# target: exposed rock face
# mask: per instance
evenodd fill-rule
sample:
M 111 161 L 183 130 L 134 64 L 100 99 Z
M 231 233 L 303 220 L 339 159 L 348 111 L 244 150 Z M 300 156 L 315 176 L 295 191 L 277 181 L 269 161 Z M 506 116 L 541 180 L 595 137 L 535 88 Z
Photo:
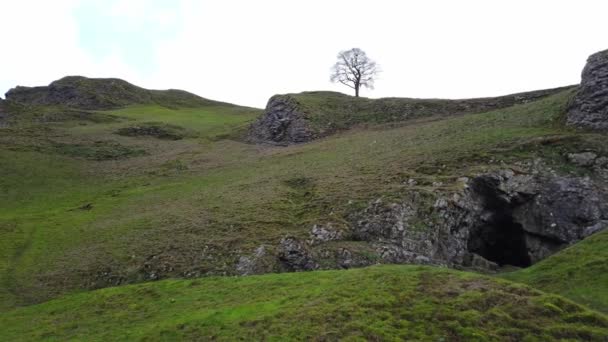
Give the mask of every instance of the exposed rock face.
M 410 197 L 405 199 L 400 203 L 387 203 L 381 200 L 374 201 L 365 209 L 353 217 L 353 235 L 355 239 L 371 242 L 375 247 L 378 254 L 384 262 L 393 263 L 411 263 L 447 265 L 454 262 L 461 263 L 466 254 L 466 236 L 461 236 L 461 232 L 454 229 L 453 231 L 437 216 L 422 213 L 429 208 L 423 208 L 421 204 L 425 202 L 419 194 L 415 193 Z M 440 201 L 435 205 L 439 208 L 446 206 L 448 202 Z
M 582 73 L 582 80 L 578 91 L 570 106 L 567 118 L 567 124 L 583 128 L 595 130 L 608 130 L 608 50 L 604 50 L 590 56 Z
M 5 111 L 6 111 L 5 106 L 5 101 L 2 99 L 0 99 L 0 127 L 1 127 L 6 119 L 7 115 Z
M 278 258 L 282 268 L 288 271 L 298 271 L 313 270 L 319 267 L 313 259 L 310 251 L 308 247 L 304 242 L 300 241 L 293 237 L 287 237 L 282 239 L 279 246 L 279 251 Z
M 593 166 L 598 155 L 593 152 L 582 152 L 580 153 L 571 153 L 567 156 L 570 162 L 571 162 L 578 166 L 584 167 L 588 167 Z
M 473 182 L 471 196 L 476 196 L 481 204 L 480 221 L 469 233 L 469 250 L 501 264 L 507 263 L 518 266 L 526 266 L 542 259 L 572 243 L 576 242 L 608 226 L 608 210 L 606 193 L 588 178 L 563 177 L 547 174 L 532 175 L 516 174 L 509 170 L 476 178 Z
M 309 244 L 313 245 L 330 241 L 339 240 L 343 238 L 343 232 L 334 228 L 331 224 L 326 225 L 314 225 L 310 232 Z
M 274 257 L 270 255 L 265 245 L 261 245 L 256 249 L 252 255 L 248 256 L 240 256 L 236 266 L 236 270 L 239 275 L 247 275 L 260 274 L 267 273 L 272 271 L 272 263 L 267 261 L 267 259 L 271 259 Z
M 528 266 L 608 226 L 608 194 L 588 178 L 562 177 L 543 173 L 534 175 L 516 174 L 510 169 L 473 178 L 465 193 L 437 200 L 431 212 L 419 203 L 425 202 L 418 194 L 397 203 L 385 203 L 378 199 L 353 217 L 353 238 L 371 242 L 384 262 L 399 263 L 427 263 L 454 266 L 468 266 L 493 270 L 498 265 Z
M 277 145 L 285 145 L 306 142 L 314 139 L 315 135 L 309 125 L 302 110 L 296 100 L 289 96 L 276 95 L 272 97 L 269 101 L 267 105 L 265 114 L 259 118 L 256 122 L 251 125 L 249 133 L 248 140 L 255 143 L 265 143 Z

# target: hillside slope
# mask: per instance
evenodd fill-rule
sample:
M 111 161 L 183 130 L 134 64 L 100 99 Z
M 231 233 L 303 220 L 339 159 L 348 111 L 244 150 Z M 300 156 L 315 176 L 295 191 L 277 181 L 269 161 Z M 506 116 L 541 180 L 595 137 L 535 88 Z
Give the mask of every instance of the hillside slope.
M 498 97 L 455 100 L 399 98 L 388 98 L 372 99 L 350 96 L 335 92 L 305 92 L 297 94 L 276 95 L 270 98 L 264 114 L 250 128 L 248 139 L 253 142 L 280 145 L 286 145 L 306 142 L 360 125 L 369 125 L 389 123 L 396 123 L 419 118 L 439 118 L 467 114 L 486 112 L 531 102 L 573 88 L 573 86 L 507 95 Z
M 42 304 L 8 311 L 0 316 L 0 340 L 79 340 L 96 341 L 119 340 L 275 340 L 334 340 L 338 339 L 451 341 L 562 340 L 604 341 L 608 336 L 608 318 L 604 315 L 591 311 L 558 296 L 546 294 L 523 285 L 464 272 L 420 266 L 384 266 L 353 270 L 298 273 L 244 277 L 218 277 L 196 280 L 171 280 L 76 294 Z
M 608 313 L 608 248 L 608 230 L 596 234 L 579 243 L 572 246 L 528 268 L 502 275 L 505 278 L 524 283 L 547 292 L 557 293 L 597 310 Z
M 574 177 L 590 175 L 600 180 L 606 166 L 582 167 L 570 162 L 566 155 L 592 149 L 598 156 L 607 156 L 604 134 L 571 131 L 560 124 L 572 92 L 568 90 L 535 102 L 486 113 L 452 117 L 434 121 L 410 121 L 396 127 L 377 126 L 355 130 L 304 145 L 285 148 L 252 146 L 239 140 L 239 134 L 260 114 L 259 110 L 223 105 L 174 109 L 153 105 L 139 105 L 111 111 L 87 111 L 80 115 L 58 115 L 51 105 L 32 121 L 23 113 L 22 120 L 3 128 L 0 137 L 0 224 L 1 228 L 0 291 L 3 307 L 36 303 L 74 290 L 90 289 L 165 278 L 231 274 L 249 274 L 307 269 L 355 267 L 379 263 L 408 262 L 463 265 L 467 251 L 466 233 L 458 236 L 458 246 L 446 242 L 444 232 L 450 232 L 450 224 L 440 225 L 444 218 L 438 200 L 462 195 L 465 185 L 461 179 L 507 168 L 536 170 L 541 160 L 543 168 Z M 389 217 L 391 230 L 366 233 L 359 229 L 362 216 L 376 217 L 387 208 L 407 208 L 416 205 L 412 215 Z M 404 248 L 414 248 L 415 254 L 401 254 Z M 459 250 L 456 260 L 444 252 Z

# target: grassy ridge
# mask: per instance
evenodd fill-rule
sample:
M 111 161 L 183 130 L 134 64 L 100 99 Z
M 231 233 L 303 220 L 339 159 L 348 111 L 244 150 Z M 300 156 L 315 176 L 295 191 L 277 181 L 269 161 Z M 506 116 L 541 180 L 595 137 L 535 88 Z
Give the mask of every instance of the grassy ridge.
M 525 283 L 536 288 L 549 292 L 557 293 L 597 310 L 608 313 L 608 231 L 603 231 L 592 236 L 528 268 L 503 275 L 504 278 Z
M 301 340 L 317 339 L 378 340 L 446 340 L 491 341 L 514 340 L 543 341 L 556 339 L 573 340 L 604 340 L 608 335 L 608 318 L 557 296 L 546 294 L 522 285 L 464 272 L 417 266 L 384 266 L 344 271 L 329 271 L 267 275 L 235 278 L 225 277 L 190 280 L 171 280 L 109 289 L 73 295 L 38 305 L 12 310 L 0 316 L 0 340 L 81 340 L 96 341 L 119 340 L 232 340 L 238 339 Z
M 303 113 L 313 131 L 322 136 L 354 127 L 364 125 L 374 125 L 386 123 L 392 123 L 421 118 L 433 119 L 449 117 L 465 114 L 480 113 L 510 107 L 516 105 L 530 102 L 565 91 L 572 90 L 572 86 L 489 98 L 468 99 L 456 100 L 432 99 L 398 98 L 386 98 L 374 99 L 355 97 L 336 92 L 320 91 L 281 95 L 295 101 L 299 111 Z

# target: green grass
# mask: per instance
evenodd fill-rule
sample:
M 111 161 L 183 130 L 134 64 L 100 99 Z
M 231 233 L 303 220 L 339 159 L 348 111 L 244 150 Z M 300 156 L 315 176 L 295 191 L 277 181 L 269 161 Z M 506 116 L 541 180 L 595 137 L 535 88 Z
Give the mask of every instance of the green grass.
M 549 292 L 557 293 L 594 309 L 608 313 L 608 248 L 608 231 L 602 231 L 528 268 L 503 275 L 504 278 L 525 283 L 536 288 Z
M 466 114 L 486 112 L 491 110 L 509 107 L 521 102 L 521 98 L 537 99 L 563 91 L 567 91 L 569 87 L 553 89 L 492 98 L 457 100 L 398 98 L 384 98 L 378 99 L 358 98 L 335 92 L 307 92 L 283 95 L 294 100 L 300 112 L 304 114 L 311 127 L 318 135 L 322 136 L 354 127 L 399 122 L 415 119 L 435 119 Z
M 10 310 L 0 316 L 0 339 L 8 341 L 21 340 L 77 340 L 96 341 L 119 340 L 336 340 L 429 340 L 495 341 L 514 340 L 536 341 L 559 340 L 604 340 L 608 335 L 608 318 L 560 297 L 544 293 L 523 285 L 464 272 L 422 266 L 383 266 L 343 271 L 324 271 L 243 277 L 217 277 L 195 280 L 169 280 L 131 286 L 118 287 L 72 295 L 34 306 Z
M 283 148 L 248 145 L 239 140 L 239 133 L 260 114 L 259 110 L 228 105 L 213 105 L 196 108 L 171 108 L 149 105 L 90 113 L 108 119 L 93 121 L 72 116 L 68 120 L 40 123 L 25 120 L 1 131 L 0 144 L 0 309 L 36 303 L 71 292 L 155 279 L 152 274 L 162 277 L 177 277 L 234 274 L 238 257 L 252 253 L 259 245 L 275 246 L 286 235 L 306 238 L 313 224 L 330 222 L 339 227 L 345 226 L 348 213 L 378 197 L 398 196 L 412 189 L 403 184 L 410 178 L 418 179 L 420 185 L 413 190 L 425 191 L 434 180 L 445 182 L 442 191 L 456 190 L 458 177 L 503 166 L 524 159 L 545 157 L 560 165 L 564 153 L 591 146 L 598 147 L 605 136 L 566 130 L 559 123 L 572 92 L 566 91 L 536 102 L 485 113 L 454 117 L 433 121 L 411 121 L 389 126 L 380 125 L 355 129 L 307 144 Z M 151 122 L 180 127 L 192 133 L 179 140 L 163 140 L 150 137 L 131 137 L 115 134 L 118 129 Z M 336 248 L 354 246 L 371 261 L 375 259 L 363 242 L 334 242 Z

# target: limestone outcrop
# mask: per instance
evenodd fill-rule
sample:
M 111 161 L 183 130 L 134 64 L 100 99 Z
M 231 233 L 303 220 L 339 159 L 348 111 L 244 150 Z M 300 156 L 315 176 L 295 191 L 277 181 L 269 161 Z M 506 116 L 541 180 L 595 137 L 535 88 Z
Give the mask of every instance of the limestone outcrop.
M 567 124 L 586 129 L 608 131 L 608 50 L 595 53 L 589 57 L 582 73 L 581 82 L 576 95 L 570 104 L 567 119 Z

